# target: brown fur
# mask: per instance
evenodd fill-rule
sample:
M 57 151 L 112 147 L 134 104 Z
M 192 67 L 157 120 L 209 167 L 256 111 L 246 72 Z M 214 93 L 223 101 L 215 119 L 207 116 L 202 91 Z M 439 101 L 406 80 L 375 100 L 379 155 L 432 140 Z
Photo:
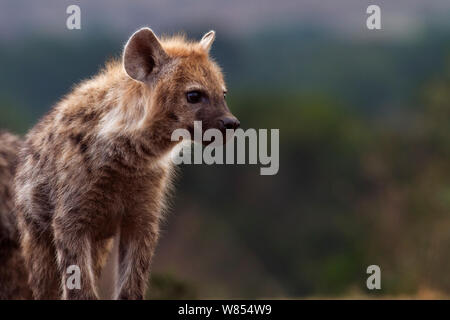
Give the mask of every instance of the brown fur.
M 31 298 L 31 292 L 27 284 L 27 275 L 24 264 L 19 245 L 19 234 L 17 228 L 13 200 L 13 178 L 15 174 L 17 162 L 17 154 L 21 145 L 21 141 L 16 137 L 8 133 L 0 132 L 0 299 L 27 299 Z
M 126 46 L 123 61 L 111 61 L 100 74 L 78 86 L 55 106 L 28 134 L 21 149 L 15 182 L 16 201 L 22 249 L 29 275 L 29 284 L 36 299 L 98 299 L 97 284 L 113 238 L 117 236 L 119 243 L 119 270 L 116 297 L 120 299 L 142 299 L 145 293 L 151 259 L 158 239 L 160 222 L 173 168 L 167 156 L 176 144 L 170 138 L 174 129 L 183 128 L 192 129 L 194 120 L 202 120 L 204 128 L 220 127 L 219 119 L 231 116 L 224 99 L 225 86 L 220 69 L 209 57 L 208 53 L 214 34 L 209 34 L 199 43 L 187 41 L 181 37 L 158 40 L 149 29 L 142 29 L 133 35 Z M 66 288 L 67 267 L 75 264 L 81 268 L 81 290 Z M 203 91 L 205 98 L 199 104 L 189 104 L 186 100 L 186 92 L 193 89 Z

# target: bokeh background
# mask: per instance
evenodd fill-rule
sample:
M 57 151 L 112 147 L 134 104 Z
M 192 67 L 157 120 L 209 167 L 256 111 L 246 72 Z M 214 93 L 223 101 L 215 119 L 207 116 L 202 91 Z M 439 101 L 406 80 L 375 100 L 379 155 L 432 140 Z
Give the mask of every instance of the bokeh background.
M 119 56 L 127 37 L 138 28 L 147 25 L 160 34 L 184 31 L 191 37 L 199 39 L 204 32 L 215 28 L 218 36 L 211 53 L 224 69 L 229 87 L 228 104 L 245 128 L 280 128 L 280 170 L 276 176 L 260 176 L 257 165 L 213 166 L 182 166 L 172 204 L 155 258 L 149 298 L 226 298 L 395 297 L 444 298 L 450 295 L 450 13 L 450 2 L 446 0 L 351 1 L 347 0 L 227 0 L 151 0 L 145 1 L 93 0 L 0 0 L 0 127 L 23 134 L 76 83 L 95 74 L 107 59 Z M 380 265 L 382 273 L 382 289 L 376 292 L 366 290 L 366 267 L 373 264 Z M 382 30 L 371 31 L 366 28 L 366 9 L 370 3 L 381 6 Z M 82 30 L 66 29 L 66 7 L 72 4 L 80 5 Z

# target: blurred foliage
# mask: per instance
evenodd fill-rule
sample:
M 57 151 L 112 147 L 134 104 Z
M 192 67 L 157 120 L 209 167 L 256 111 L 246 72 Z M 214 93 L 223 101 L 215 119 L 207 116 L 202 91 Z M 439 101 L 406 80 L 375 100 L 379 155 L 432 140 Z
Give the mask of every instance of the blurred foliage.
M 230 87 L 229 104 L 244 128 L 280 128 L 280 172 L 274 176 L 259 176 L 259 166 L 182 166 L 172 207 L 155 260 L 155 273 L 151 280 L 148 298 L 256 298 L 273 297 L 334 296 L 351 293 L 374 295 L 365 289 L 367 265 L 378 264 L 382 270 L 382 296 L 439 292 L 446 295 L 450 294 L 450 277 L 446 275 L 450 265 L 450 134 L 450 44 L 448 32 L 431 30 L 406 41 L 349 39 L 335 38 L 310 30 L 293 32 L 269 32 L 241 39 L 219 39 L 212 52 L 224 67 Z M 0 48 L 0 89 L 9 95 L 0 95 L 0 126 L 22 132 L 33 121 L 75 83 L 95 73 L 104 60 L 122 49 L 119 41 L 99 36 L 70 43 L 53 39 L 27 41 Z
M 23 134 L 29 129 L 32 124 L 32 118 L 30 115 L 28 110 L 22 107 L 22 108 L 16 103 L 11 102 L 11 100 L 5 97 L 0 94 L 0 129 L 4 129 L 12 131 Z
M 185 282 L 175 278 L 173 275 L 167 274 L 153 274 L 150 279 L 149 284 L 149 289 L 146 295 L 146 299 L 162 300 L 167 299 L 196 299 L 197 296 L 194 287 Z

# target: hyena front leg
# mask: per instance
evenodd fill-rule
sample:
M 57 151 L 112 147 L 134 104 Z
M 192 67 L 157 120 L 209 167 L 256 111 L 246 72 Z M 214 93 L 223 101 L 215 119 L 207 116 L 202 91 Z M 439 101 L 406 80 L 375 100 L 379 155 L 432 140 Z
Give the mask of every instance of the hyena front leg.
M 112 238 L 101 240 L 96 242 L 93 249 L 94 272 L 96 279 L 97 286 L 100 299 L 108 299 L 106 300 L 114 299 L 116 295 L 115 292 L 117 285 L 118 263 L 118 246 L 119 236 L 116 235 Z
M 159 228 L 157 217 L 150 215 L 136 217 L 135 219 L 128 217 L 126 224 L 122 226 L 120 234 L 119 251 L 119 278 L 118 299 L 129 300 L 143 300 L 147 285 L 151 262 L 158 238 Z
M 62 283 L 63 291 L 63 299 L 91 300 L 98 298 L 96 291 L 95 282 L 94 265 L 92 259 L 92 237 L 88 231 L 89 226 L 87 226 L 80 221 L 73 220 L 77 215 L 71 212 L 70 216 L 60 216 L 55 219 L 54 224 L 54 237 L 57 254 L 58 265 Z M 68 285 L 68 278 L 73 274 L 69 272 L 71 266 L 79 267 L 80 275 L 79 288 L 75 287 L 71 288 Z
M 28 277 L 29 285 L 33 293 L 33 297 L 36 299 L 40 299 L 53 300 L 60 299 L 61 293 L 60 280 L 55 257 L 56 254 L 54 246 L 52 244 L 51 235 L 47 235 L 47 233 L 37 233 L 30 229 L 28 225 L 24 224 L 22 232 L 22 250 L 28 273 Z

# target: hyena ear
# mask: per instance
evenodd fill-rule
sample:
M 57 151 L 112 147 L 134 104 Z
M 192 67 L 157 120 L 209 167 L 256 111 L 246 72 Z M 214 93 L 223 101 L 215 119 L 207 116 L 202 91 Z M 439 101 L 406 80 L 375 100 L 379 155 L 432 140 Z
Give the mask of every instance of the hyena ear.
M 152 76 L 156 75 L 163 65 L 168 62 L 169 58 L 157 37 L 151 29 L 147 28 L 142 28 L 134 33 L 130 38 L 125 46 L 123 56 L 123 65 L 126 72 L 133 79 L 143 82 L 150 81 Z
M 201 47 L 206 51 L 209 52 L 212 45 L 215 39 L 215 31 L 211 30 L 203 36 L 200 42 Z

